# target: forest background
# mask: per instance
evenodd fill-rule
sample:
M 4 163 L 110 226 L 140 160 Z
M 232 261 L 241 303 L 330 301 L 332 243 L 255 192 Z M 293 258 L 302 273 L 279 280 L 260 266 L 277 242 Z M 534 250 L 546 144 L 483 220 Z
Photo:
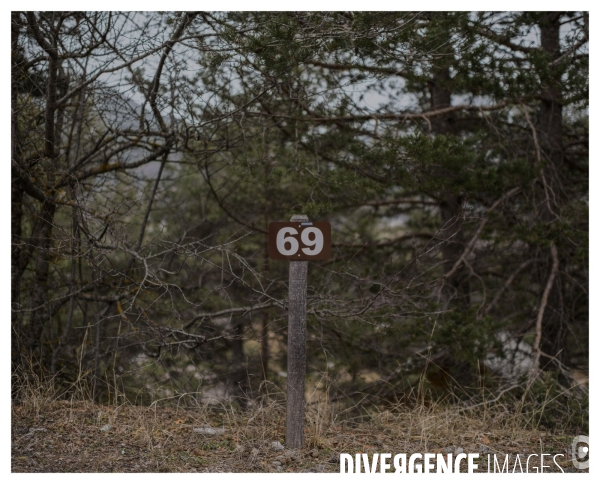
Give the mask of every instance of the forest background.
M 588 429 L 587 379 L 589 371 L 588 276 L 588 48 L 588 12 L 17 12 L 11 13 L 11 355 L 13 400 L 18 402 L 32 381 L 49 378 L 57 395 L 66 398 L 85 387 L 87 398 L 102 404 L 175 405 L 191 408 L 228 403 L 242 409 L 285 399 L 288 262 L 268 260 L 267 224 L 301 214 L 332 224 L 332 258 L 309 263 L 307 338 L 307 402 L 323 402 L 362 418 L 376 409 L 446 400 L 472 406 L 487 400 L 529 413 L 535 425 Z

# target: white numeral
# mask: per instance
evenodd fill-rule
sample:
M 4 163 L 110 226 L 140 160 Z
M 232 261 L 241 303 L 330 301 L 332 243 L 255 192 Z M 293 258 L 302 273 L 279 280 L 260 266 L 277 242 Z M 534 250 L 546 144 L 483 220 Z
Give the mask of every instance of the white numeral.
M 300 237 L 306 248 L 302 248 L 302 252 L 307 255 L 312 256 L 319 254 L 323 250 L 324 242 L 324 236 L 321 230 L 315 227 L 307 227 L 302 229 Z M 279 230 L 276 237 L 276 246 L 279 253 L 285 256 L 291 256 L 296 254 L 299 249 L 299 242 L 294 236 L 298 236 L 298 231 L 294 228 L 290 227 L 286 227 Z M 289 243 L 289 248 L 285 247 Z
M 298 251 L 299 245 L 298 241 L 293 237 L 286 237 L 288 234 L 293 235 L 297 235 L 298 233 L 296 229 L 290 227 L 286 227 L 281 229 L 277 234 L 276 241 L 277 250 L 284 256 L 289 256 L 293 255 Z M 285 246 L 286 242 L 290 244 L 290 248 L 286 250 Z
M 303 248 L 302 250 L 305 254 L 310 256 L 319 254 L 322 251 L 324 243 L 324 237 L 322 231 L 315 227 L 310 227 L 303 230 L 301 234 L 301 239 L 304 244 L 309 247 L 314 246 L 312 249 L 308 248 Z M 313 240 L 310 239 L 310 234 L 314 234 Z

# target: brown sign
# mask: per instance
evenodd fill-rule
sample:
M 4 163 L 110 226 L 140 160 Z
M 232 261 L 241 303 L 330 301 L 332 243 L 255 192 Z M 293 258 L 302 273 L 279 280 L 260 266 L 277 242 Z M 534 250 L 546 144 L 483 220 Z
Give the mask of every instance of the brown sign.
M 273 222 L 269 224 L 269 256 L 271 259 L 288 260 L 319 260 L 328 259 L 331 255 L 331 227 L 329 223 L 325 222 L 319 222 L 299 221 L 297 222 Z

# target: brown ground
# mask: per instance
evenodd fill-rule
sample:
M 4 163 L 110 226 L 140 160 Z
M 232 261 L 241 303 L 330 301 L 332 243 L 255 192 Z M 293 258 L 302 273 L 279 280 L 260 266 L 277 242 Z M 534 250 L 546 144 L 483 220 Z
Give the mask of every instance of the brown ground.
M 496 454 L 501 463 L 508 453 L 510 471 L 519 453 L 525 470 L 525 458 L 530 454 L 554 454 L 570 452 L 572 435 L 560 435 L 538 430 L 525 430 L 511 417 L 501 413 L 493 418 L 488 411 L 479 417 L 455 410 L 423 408 L 380 413 L 367 423 L 359 423 L 349 419 L 342 421 L 339 415 L 334 419 L 326 411 L 312 410 L 307 415 L 306 445 L 303 451 L 294 453 L 273 448 L 273 442 L 283 442 L 285 434 L 283 408 L 275 404 L 241 414 L 230 408 L 219 411 L 189 410 L 178 408 L 148 408 L 125 405 L 115 408 L 83 402 L 57 401 L 40 406 L 14 406 L 12 413 L 12 472 L 339 472 L 339 452 L 354 454 L 361 452 L 371 455 L 376 452 L 403 453 L 429 452 L 446 454 L 461 446 L 465 453 L 476 452 L 482 456 L 477 461 L 480 471 L 487 472 L 487 453 Z M 226 428 L 223 434 L 209 435 L 197 433 L 194 428 Z M 566 472 L 575 472 L 567 455 L 556 459 Z M 546 472 L 560 472 L 550 456 L 545 458 Z M 530 461 L 530 471 L 540 463 L 533 457 Z

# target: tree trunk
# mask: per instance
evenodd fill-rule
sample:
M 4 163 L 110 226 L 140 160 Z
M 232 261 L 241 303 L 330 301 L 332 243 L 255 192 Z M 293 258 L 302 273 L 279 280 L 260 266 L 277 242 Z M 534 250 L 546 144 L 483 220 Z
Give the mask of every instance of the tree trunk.
M 561 201 L 564 197 L 562 184 L 564 179 L 563 172 L 564 165 L 562 103 L 560 72 L 552 73 L 551 80 L 542 93 L 539 115 L 539 140 L 543 158 L 543 182 L 546 186 L 547 194 L 547 201 L 541 205 L 542 219 L 548 223 L 552 223 L 556 219 Z M 565 360 L 566 327 L 563 321 L 564 314 L 560 278 L 560 268 L 565 263 L 559 242 L 555 241 L 558 250 L 559 270 L 549 295 L 542 322 L 541 351 L 550 357 L 542 355 L 540 359 L 540 368 L 554 369 L 553 365 L 547 366 L 550 362 L 551 357 L 556 357 L 560 362 Z M 560 13 L 546 12 L 540 22 L 541 46 L 551 61 L 560 57 Z M 543 248 L 544 269 L 540 274 L 540 287 L 545 287 L 552 270 L 552 256 L 549 248 Z
M 20 269 L 21 250 L 23 189 L 20 183 L 18 169 L 13 168 L 12 163 L 20 164 L 20 160 L 18 144 L 19 140 L 18 131 L 17 112 L 18 77 L 17 52 L 20 28 L 19 24 L 18 13 L 13 12 L 11 18 L 11 51 L 12 55 L 11 78 L 11 329 L 11 371 L 15 372 L 20 364 L 20 319 L 18 311 L 20 304 L 20 281 L 22 273 Z
M 261 353 L 262 375 L 263 380 L 266 382 L 268 379 L 269 357 L 269 323 L 270 313 L 268 310 L 264 310 L 261 319 Z M 268 239 L 268 234 L 266 234 L 264 238 L 263 269 L 265 276 L 269 270 Z M 265 225 L 268 227 L 266 215 L 265 216 Z M 264 389 L 266 392 L 267 388 L 265 383 Z
M 34 238 L 34 243 L 37 250 L 34 271 L 34 282 L 31 291 L 31 307 L 34 308 L 25 340 L 27 351 L 32 355 L 39 346 L 44 325 L 48 323 L 51 316 L 47 299 L 48 291 L 49 267 L 52 232 L 56 207 L 52 201 L 48 200 L 42 202 L 38 217 L 39 229 Z M 50 47 L 46 46 L 48 55 L 48 73 L 45 114 L 45 145 L 44 160 L 47 185 L 52 188 L 53 180 L 54 164 L 56 156 L 55 148 L 56 140 L 55 120 L 57 85 L 57 79 L 59 63 L 57 52 L 57 39 L 58 35 L 56 31 Z M 31 27 L 37 29 L 37 26 L 31 25 Z
M 47 301 L 50 260 L 51 241 L 54 214 L 56 206 L 50 202 L 43 203 L 39 214 L 41 225 L 35 239 L 35 243 L 37 252 L 35 262 L 35 269 L 33 286 L 31 290 L 31 307 L 35 308 L 32 313 L 29 327 L 27 333 L 24 338 L 26 344 L 26 348 L 30 354 L 34 353 L 39 346 L 42 333 L 45 324 L 49 322 L 51 315 L 51 308 Z
M 244 316 L 237 318 L 237 322 L 234 319 L 233 338 L 231 342 L 233 370 L 232 378 L 233 394 L 235 399 L 242 407 L 246 407 L 248 396 L 248 374 L 246 364 L 246 360 L 243 348 L 244 324 Z
M 442 194 L 440 202 L 440 209 L 442 225 L 439 236 L 446 241 L 442 249 L 445 273 L 450 271 L 464 250 L 465 246 L 462 213 L 463 196 L 447 190 Z M 458 307 L 463 308 L 468 306 L 470 290 L 468 276 L 463 268 L 459 268 L 445 283 L 443 293 L 447 308 Z M 431 103 L 432 111 L 451 106 L 451 94 L 445 85 L 450 79 L 449 67 L 436 69 L 430 83 Z M 446 135 L 451 133 L 450 115 L 444 115 L 433 118 L 431 122 L 431 127 L 433 135 Z

